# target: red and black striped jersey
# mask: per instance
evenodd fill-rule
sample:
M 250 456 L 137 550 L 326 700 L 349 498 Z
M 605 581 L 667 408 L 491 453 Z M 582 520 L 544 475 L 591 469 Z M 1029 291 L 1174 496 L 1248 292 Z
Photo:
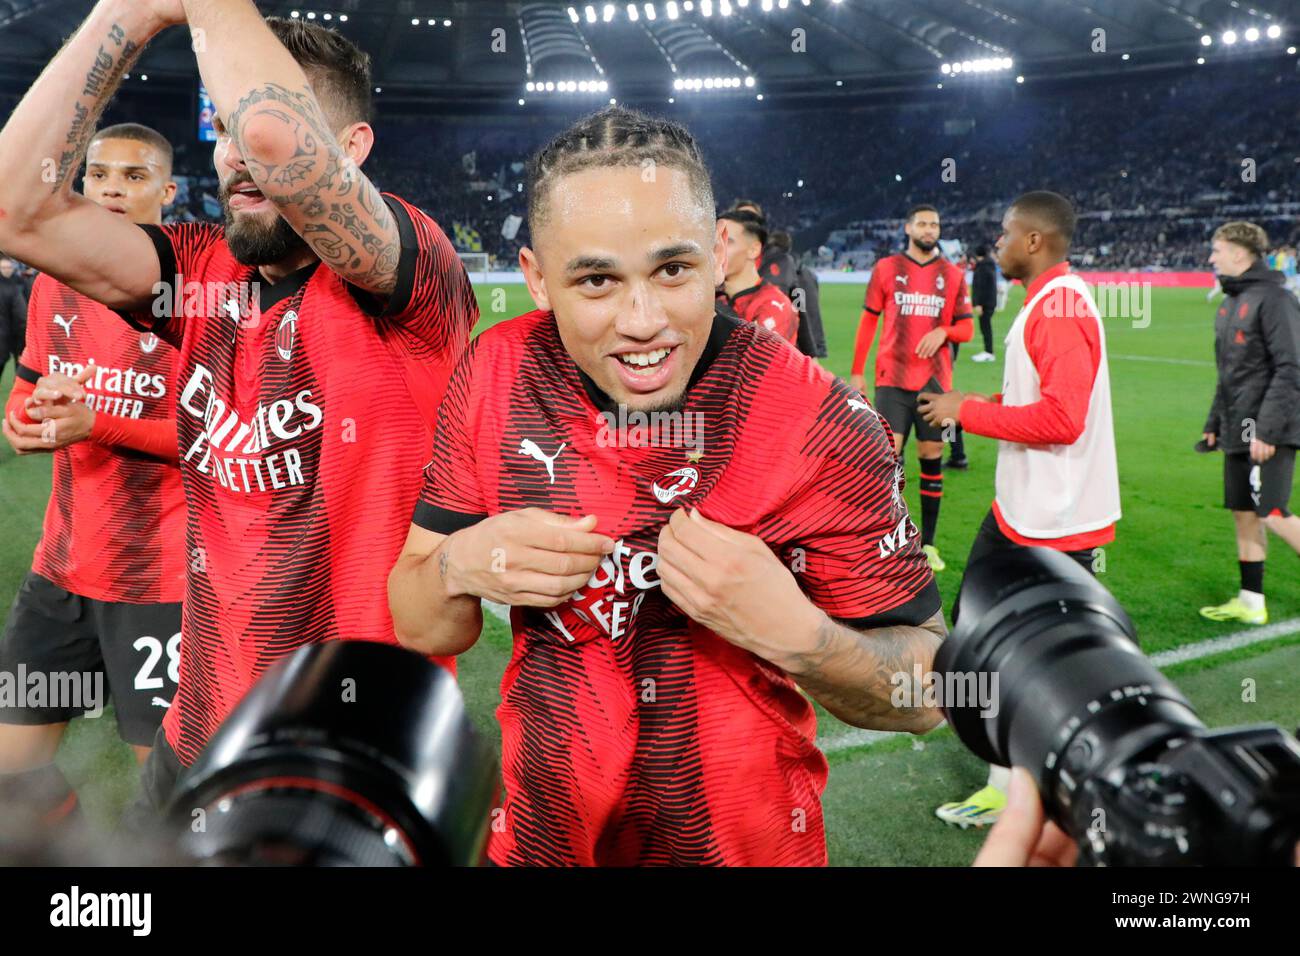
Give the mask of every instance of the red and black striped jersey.
M 864 308 L 870 316 L 883 317 L 883 327 L 877 352 L 875 384 L 915 391 L 931 386 L 932 378 L 943 392 L 952 388 L 952 361 L 950 349 L 941 346 L 928 360 L 915 355 L 918 343 L 928 333 L 939 326 L 953 326 L 962 321 L 969 323 L 960 341 L 970 340 L 972 307 L 964 272 L 956 265 L 939 254 L 922 264 L 904 252 L 883 258 L 875 264 L 866 294 Z M 871 343 L 860 336 L 852 370 L 856 375 L 862 372 Z
M 180 602 L 184 589 L 184 498 L 176 462 L 94 440 L 90 438 L 54 451 L 51 494 L 40 539 L 33 558 L 33 570 L 70 592 L 96 600 L 137 604 Z M 154 334 L 129 329 L 112 311 L 44 274 L 35 279 L 29 304 L 26 343 L 17 368 L 17 377 L 33 384 L 43 375 L 61 373 L 76 378 L 92 363 L 97 370 L 86 383 L 87 401 L 99 417 L 164 422 L 174 419 L 178 353 Z
M 177 694 L 164 722 L 167 738 L 184 765 L 190 764 L 223 719 L 264 671 L 299 646 L 336 638 L 395 643 L 385 581 L 404 541 L 443 391 L 478 314 L 471 284 L 449 241 L 433 219 L 398 198 L 386 197 L 402 235 L 397 285 L 386 304 L 350 285 L 318 261 L 270 286 L 232 256 L 220 226 L 190 223 L 149 228 L 168 288 L 151 313 L 130 316 L 179 348 L 181 369 L 177 416 L 188 516 L 186 547 L 189 572 L 183 613 L 180 679 Z
M 790 299 L 783 290 L 768 282 L 760 280 L 758 284 L 730 296 L 723 292 L 718 296 L 729 305 L 742 320 L 756 323 L 780 336 L 792 344 L 796 342 L 799 324 L 799 316 Z
M 472 343 L 448 388 L 414 523 L 447 534 L 501 512 L 536 507 L 575 517 L 593 512 L 617 546 L 573 599 L 551 610 L 513 609 L 514 650 L 502 682 L 501 721 L 506 799 L 505 830 L 493 834 L 490 855 L 499 864 L 821 864 L 827 859 L 819 799 L 827 778 L 827 763 L 816 747 L 814 709 L 785 673 L 685 617 L 662 593 L 656 572 L 658 535 L 674 511 L 684 506 L 764 540 L 791 570 L 810 599 L 832 616 L 862 627 L 926 621 L 939 607 L 938 594 L 902 497 L 903 474 L 886 423 L 854 392 L 781 340 L 733 317 L 718 315 L 680 411 L 656 419 L 612 404 L 566 353 L 552 313 L 536 311 L 487 330 Z

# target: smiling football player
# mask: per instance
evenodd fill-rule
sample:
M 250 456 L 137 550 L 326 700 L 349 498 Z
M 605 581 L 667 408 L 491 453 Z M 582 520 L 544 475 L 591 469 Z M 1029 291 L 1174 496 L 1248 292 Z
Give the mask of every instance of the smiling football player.
M 857 394 L 763 328 L 715 311 L 714 290 L 725 272 L 726 248 L 704 162 L 690 133 L 678 125 L 614 106 L 579 122 L 532 158 L 528 178 L 531 245 L 519 255 L 537 310 L 484 332 L 453 374 L 406 547 L 389 579 L 390 602 L 400 642 L 424 653 L 459 654 L 474 644 L 481 630 L 480 597 L 513 605 L 514 652 L 501 686 L 506 825 L 493 835 L 489 856 L 501 865 L 818 865 L 827 862 L 820 800 L 828 765 L 815 744 L 815 710 L 799 686 L 839 717 L 858 726 L 923 733 L 941 721 L 936 709 L 893 707 L 889 674 L 927 670 L 944 631 L 935 585 L 901 496 L 902 475 L 887 425 Z

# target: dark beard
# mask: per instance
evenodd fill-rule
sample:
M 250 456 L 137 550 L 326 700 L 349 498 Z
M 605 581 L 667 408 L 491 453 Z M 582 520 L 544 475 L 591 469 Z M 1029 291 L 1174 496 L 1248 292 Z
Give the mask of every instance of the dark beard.
M 243 265 L 254 266 L 270 265 L 281 261 L 290 255 L 308 248 L 306 242 L 297 234 L 283 217 L 277 215 L 273 224 L 268 227 L 253 217 L 236 218 L 228 204 L 228 196 L 223 192 L 221 199 L 225 220 L 225 238 L 233 256 Z
M 914 239 L 913 242 L 922 252 L 928 255 L 930 253 L 936 248 L 938 242 L 929 242 L 927 241 Z

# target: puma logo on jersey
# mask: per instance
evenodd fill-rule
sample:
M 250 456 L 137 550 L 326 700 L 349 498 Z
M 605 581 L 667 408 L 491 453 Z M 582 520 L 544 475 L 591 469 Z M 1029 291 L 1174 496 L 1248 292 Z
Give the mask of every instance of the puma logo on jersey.
M 547 456 L 535 442 L 526 438 L 521 441 L 518 452 L 545 465 L 549 479 L 549 483 L 553 484 L 555 479 L 554 470 L 554 463 L 568 443 L 562 443 L 553 456 Z
M 868 410 L 871 406 L 865 400 L 849 398 L 847 401 L 849 407 L 856 410 Z
M 897 275 L 894 277 L 896 282 L 904 285 L 908 285 L 908 277 L 905 275 Z
M 55 314 L 53 320 L 55 324 L 60 326 L 64 329 L 66 336 L 70 338 L 71 334 L 71 327 L 78 317 L 77 315 L 73 315 L 65 319 L 62 315 Z
M 166 709 L 170 709 L 170 703 L 164 699 L 156 696 L 154 696 L 151 701 L 151 706 L 158 706 Z

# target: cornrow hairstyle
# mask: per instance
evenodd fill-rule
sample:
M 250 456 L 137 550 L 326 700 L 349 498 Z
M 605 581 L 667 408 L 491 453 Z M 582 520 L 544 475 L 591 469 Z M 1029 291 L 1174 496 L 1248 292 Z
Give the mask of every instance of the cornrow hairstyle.
M 711 213 L 715 207 L 709 172 L 701 150 L 689 132 L 679 124 L 624 107 L 611 106 L 583 118 L 553 139 L 529 159 L 526 177 L 530 235 L 535 239 L 541 226 L 546 222 L 546 198 L 551 186 L 563 177 L 594 168 L 645 167 L 649 166 L 679 169 L 687 174 L 694 197 Z

